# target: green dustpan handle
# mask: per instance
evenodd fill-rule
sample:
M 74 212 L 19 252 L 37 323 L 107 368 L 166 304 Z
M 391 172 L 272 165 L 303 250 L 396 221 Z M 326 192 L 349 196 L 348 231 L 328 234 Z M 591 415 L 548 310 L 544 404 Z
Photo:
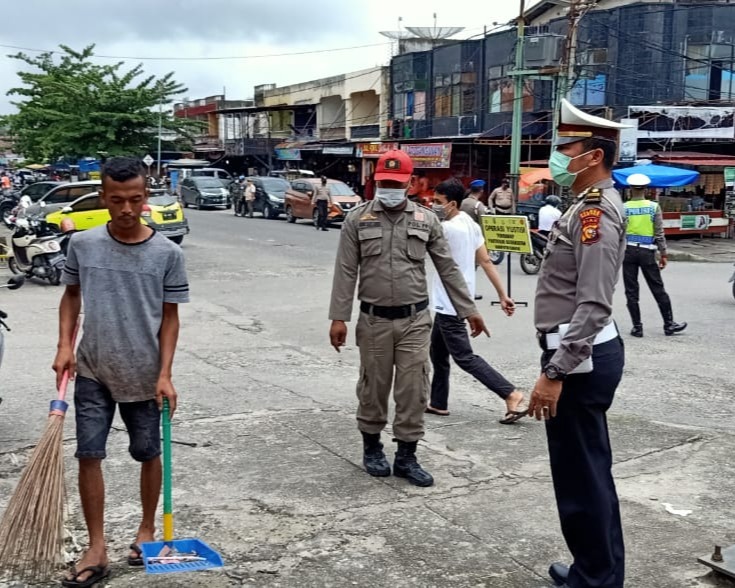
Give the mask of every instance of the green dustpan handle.
M 172 454 L 171 429 L 170 408 L 168 399 L 164 397 L 163 402 L 162 422 L 163 434 L 163 495 L 164 500 L 163 507 L 163 537 L 164 541 L 173 541 L 174 536 L 173 521 L 172 494 Z

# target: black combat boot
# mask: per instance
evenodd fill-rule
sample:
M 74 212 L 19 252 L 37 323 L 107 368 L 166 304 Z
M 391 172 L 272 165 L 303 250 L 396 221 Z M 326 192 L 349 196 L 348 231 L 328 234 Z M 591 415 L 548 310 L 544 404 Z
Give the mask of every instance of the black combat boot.
M 670 302 L 665 304 L 660 305 L 660 309 L 664 322 L 664 332 L 666 336 L 672 336 L 685 330 L 688 326 L 686 322 L 682 323 L 676 323 L 673 319 L 673 311 Z
M 434 481 L 432 476 L 421 467 L 416 458 L 416 454 L 417 441 L 405 442 L 397 439 L 398 447 L 395 455 L 394 468 L 394 476 L 406 478 L 411 484 L 422 487 L 427 487 L 433 485 Z
M 363 462 L 366 470 L 369 475 L 379 477 L 391 476 L 391 468 L 385 456 L 380 438 L 380 434 L 371 434 L 362 432 L 364 451 Z
M 633 328 L 630 334 L 634 337 L 643 337 L 643 329 L 642 324 L 639 303 L 628 303 L 627 305 L 633 324 Z

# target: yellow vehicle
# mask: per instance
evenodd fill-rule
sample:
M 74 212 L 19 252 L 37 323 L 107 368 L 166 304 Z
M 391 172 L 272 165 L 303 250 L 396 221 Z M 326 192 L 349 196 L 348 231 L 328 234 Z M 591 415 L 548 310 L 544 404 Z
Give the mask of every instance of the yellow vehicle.
M 164 190 L 152 190 L 148 202 L 144 207 L 141 221 L 175 242 L 180 244 L 189 232 L 188 222 L 178 201 Z M 105 224 L 110 221 L 109 212 L 102 205 L 99 194 L 95 192 L 81 197 L 62 209 L 46 215 L 46 223 L 59 230 L 63 219 L 68 218 L 73 221 L 77 231 L 86 230 Z

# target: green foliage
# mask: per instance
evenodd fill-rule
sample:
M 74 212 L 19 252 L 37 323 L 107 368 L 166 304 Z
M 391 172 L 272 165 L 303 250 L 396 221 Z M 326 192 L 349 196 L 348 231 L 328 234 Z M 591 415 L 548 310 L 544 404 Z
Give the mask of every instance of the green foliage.
M 187 89 L 173 79 L 173 72 L 159 78 L 145 75 L 140 64 L 127 71 L 123 70 L 124 61 L 109 66 L 93 63 L 94 44 L 78 52 L 62 44 L 60 56 L 50 53 L 43 53 L 35 57 L 20 53 L 11 57 L 31 66 L 32 70 L 17 72 L 24 86 L 11 89 L 8 94 L 19 98 L 12 103 L 19 109 L 17 113 L 3 118 L 0 124 L 5 124 L 14 138 L 16 151 L 33 160 L 53 160 L 59 157 L 96 156 L 100 151 L 109 155 L 128 154 L 141 154 L 155 145 L 158 129 L 160 104 L 164 105 L 161 120 L 162 128 L 189 137 L 196 128 L 190 121 L 174 118 L 165 106 Z

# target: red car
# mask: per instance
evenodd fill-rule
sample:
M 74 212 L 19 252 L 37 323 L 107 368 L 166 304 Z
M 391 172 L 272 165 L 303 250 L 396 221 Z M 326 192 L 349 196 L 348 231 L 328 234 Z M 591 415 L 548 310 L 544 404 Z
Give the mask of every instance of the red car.
M 317 212 L 316 207 L 311 200 L 317 188 L 322 182 L 317 178 L 302 178 L 293 181 L 290 188 L 286 191 L 284 207 L 288 222 L 293 223 L 300 219 L 311 219 L 316 226 L 317 220 Z M 361 203 L 362 199 L 348 186 L 343 181 L 328 179 L 327 183 L 332 197 L 332 205 L 328 214 L 328 222 L 339 222 L 343 220 L 347 212 Z

